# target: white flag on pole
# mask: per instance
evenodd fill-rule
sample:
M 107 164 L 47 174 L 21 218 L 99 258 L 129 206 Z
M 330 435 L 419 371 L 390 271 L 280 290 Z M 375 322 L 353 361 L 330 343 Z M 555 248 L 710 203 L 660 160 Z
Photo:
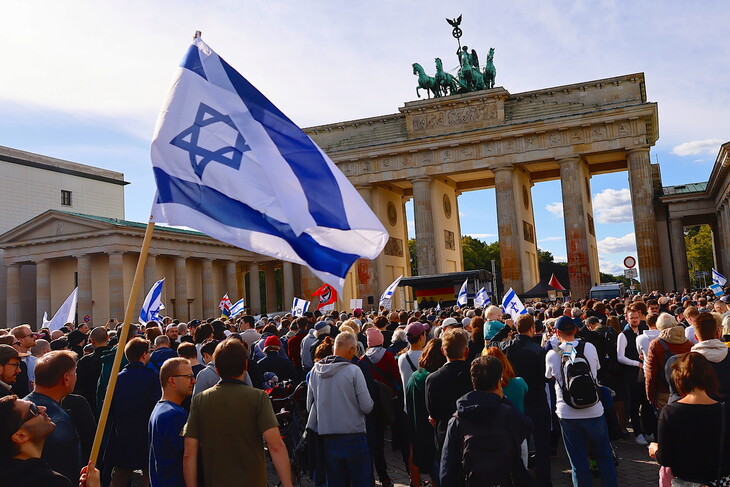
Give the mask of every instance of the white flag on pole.
M 504 312 L 510 314 L 513 320 L 516 320 L 519 315 L 528 313 L 523 304 L 517 295 L 511 287 L 504 296 L 502 303 L 502 308 Z
M 226 243 L 275 258 L 308 266 L 315 275 L 341 292 L 348 271 L 357 258 L 376 259 L 388 240 L 388 232 L 348 179 L 311 139 L 271 102 L 200 39 L 196 38 L 184 57 L 159 115 L 151 150 L 152 165 L 158 192 L 152 208 L 153 221 L 190 227 Z
M 379 305 L 384 307 L 389 308 L 392 298 L 396 288 L 397 288 L 399 283 L 403 277 L 403 274 L 394 281 L 389 285 L 381 296 L 379 301 Z
M 479 307 L 483 307 L 492 303 L 485 287 L 482 287 L 476 295 L 475 300 L 475 306 Z
M 468 278 L 467 278 L 462 285 L 459 291 L 457 298 L 457 304 L 460 306 L 466 306 L 468 301 L 468 294 L 467 290 L 468 282 Z
M 303 299 L 298 298 L 294 298 L 293 301 L 291 313 L 295 316 L 302 316 L 307 311 L 310 304 L 310 301 Z
M 67 323 L 75 321 L 74 318 L 76 312 L 77 302 L 78 287 L 76 287 L 67 298 L 51 319 L 46 325 L 50 332 L 52 332 L 61 328 Z

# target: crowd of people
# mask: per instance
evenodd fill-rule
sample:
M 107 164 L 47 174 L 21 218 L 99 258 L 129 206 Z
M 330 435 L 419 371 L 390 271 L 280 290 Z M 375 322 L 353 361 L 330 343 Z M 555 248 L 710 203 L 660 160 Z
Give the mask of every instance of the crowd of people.
M 551 486 L 551 457 L 557 454 L 561 440 L 571 464 L 573 485 L 583 487 L 599 476 L 603 487 L 617 485 L 617 460 L 612 442 L 625 437 L 648 447 L 648 454 L 660 464 L 660 485 L 722 485 L 730 471 L 730 451 L 725 402 L 730 395 L 730 313 L 726 299 L 701 291 L 624 297 L 601 301 L 535 302 L 514 318 L 497 306 L 399 311 L 306 312 L 303 316 L 244 316 L 180 322 L 170 317 L 143 325 L 131 325 L 126 343 L 119 343 L 122 325 L 112 319 L 102 326 L 68 324 L 59 330 L 34 330 L 27 323 L 0 332 L 0 470 L 9 485 L 45 486 L 98 485 L 125 487 L 132 482 L 155 486 L 267 486 L 267 454 L 282 486 L 290 487 L 301 466 L 318 486 L 392 486 L 385 458 L 386 442 L 399 452 L 412 486 Z M 271 397 L 279 384 L 304 384 L 302 434 L 295 460 L 285 442 Z M 87 464 L 119 347 L 125 354 L 110 403 L 97 464 Z

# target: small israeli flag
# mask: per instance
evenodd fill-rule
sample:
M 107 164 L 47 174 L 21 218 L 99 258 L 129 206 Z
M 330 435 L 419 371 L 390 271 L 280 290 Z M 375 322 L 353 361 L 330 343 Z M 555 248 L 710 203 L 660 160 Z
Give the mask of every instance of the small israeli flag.
M 437 305 L 435 309 L 436 312 L 440 312 L 441 310 L 440 302 L 438 303 L 437 304 Z
M 484 307 L 492 303 L 485 287 L 482 287 L 476 295 L 475 300 L 475 306 L 480 307 Z
M 724 292 L 722 286 L 716 283 L 712 283 L 709 287 L 713 292 L 716 297 L 724 296 Z
M 712 282 L 721 286 L 725 286 L 727 282 L 727 279 L 713 268 L 712 271 Z
M 238 314 L 244 311 L 245 305 L 245 300 L 242 298 L 232 305 L 229 311 L 231 317 L 235 317 Z
M 152 209 L 152 221 L 190 227 L 226 243 L 275 258 L 308 266 L 315 275 L 341 292 L 348 271 L 357 258 L 376 259 L 390 237 L 382 224 L 347 178 L 313 141 L 260 92 L 198 37 L 193 41 L 174 77 L 172 86 L 158 118 L 151 149 L 151 157 L 157 192 Z
M 397 287 L 403 276 L 401 275 L 394 281 L 389 285 L 381 296 L 379 301 L 379 305 L 389 309 L 392 297 Z
M 295 316 L 302 316 L 307 311 L 310 304 L 308 300 L 298 298 L 294 298 L 293 301 L 291 313 Z
M 466 306 L 468 301 L 468 294 L 467 290 L 468 282 L 468 278 L 467 278 L 462 285 L 459 291 L 457 298 L 457 304 L 460 306 Z
M 528 313 L 523 304 L 517 295 L 511 287 L 504 296 L 502 303 L 502 308 L 504 312 L 510 314 L 513 320 L 516 320 L 519 315 Z
M 153 285 L 147 295 L 143 303 L 138 320 L 142 324 L 152 321 L 160 323 L 159 312 L 165 308 L 162 303 L 162 299 L 161 295 L 165 279 L 164 277 Z

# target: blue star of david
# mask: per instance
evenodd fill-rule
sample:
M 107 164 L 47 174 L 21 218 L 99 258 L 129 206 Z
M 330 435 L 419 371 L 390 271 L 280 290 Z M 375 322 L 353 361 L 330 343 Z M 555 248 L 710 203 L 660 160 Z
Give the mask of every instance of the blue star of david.
M 216 162 L 230 167 L 239 170 L 243 152 L 251 150 L 244 138 L 232 121 L 230 117 L 219 112 L 204 103 L 200 103 L 193 124 L 172 139 L 171 144 L 189 153 L 190 162 L 197 176 L 201 179 L 206 166 L 211 162 Z M 234 129 L 237 132 L 235 146 L 226 146 L 214 151 L 199 146 L 198 142 L 201 129 L 217 123 L 223 123 Z

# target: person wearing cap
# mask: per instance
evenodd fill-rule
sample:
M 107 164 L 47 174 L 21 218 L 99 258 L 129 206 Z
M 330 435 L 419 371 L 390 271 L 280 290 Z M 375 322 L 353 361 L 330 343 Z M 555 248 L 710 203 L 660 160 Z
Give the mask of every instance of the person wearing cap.
M 282 345 L 280 339 L 275 335 L 270 335 L 265 340 L 264 345 L 264 349 L 265 356 L 258 361 L 259 373 L 272 372 L 278 377 L 279 381 L 291 380 L 292 382 L 295 378 L 295 371 L 291 361 L 287 358 L 283 358 L 279 353 Z
M 169 346 L 175 353 L 179 344 L 178 340 L 179 334 L 178 328 L 178 324 L 171 323 L 166 326 L 165 335 L 169 338 L 170 344 Z
M 578 328 L 570 317 L 562 316 L 556 322 L 555 327 L 559 342 L 556 348 L 549 350 L 545 358 L 545 378 L 555 380 L 555 388 L 557 401 L 556 412 L 560 422 L 565 448 L 571 464 L 573 486 L 592 485 L 589 463 L 589 454 L 597 462 L 602 487 L 617 487 L 617 477 L 603 407 L 600 401 L 590 407 L 579 409 L 569 406 L 564 400 L 560 383 L 563 379 L 562 366 L 562 356 L 567 347 L 576 347 L 579 341 L 574 338 Z M 598 353 L 592 344 L 585 342 L 583 354 L 590 368 L 594 380 L 600 367 Z
M 406 338 L 408 342 L 408 349 L 403 353 L 398 356 L 398 367 L 400 374 L 402 387 L 404 391 L 412 374 L 418 370 L 418 363 L 427 340 L 427 336 L 428 326 L 418 322 L 413 322 L 405 327 Z
M 24 324 L 15 327 L 10 330 L 10 334 L 17 340 L 11 344 L 20 353 L 27 357 L 31 349 L 35 344 L 35 336 L 29 325 Z M 24 397 L 31 392 L 29 365 L 26 357 L 21 360 L 20 372 L 12 389 L 14 393 L 20 397 Z
M 69 351 L 53 351 L 36 361 L 36 381 L 34 391 L 24 398 L 38 406 L 44 406 L 48 415 L 57 427 L 46 439 L 41 458 L 54 470 L 62 474 L 74 483 L 78 483 L 82 462 L 82 455 L 81 444 L 78 432 L 68 411 L 61 404 L 63 399 L 73 391 L 76 381 L 76 353 Z
M 689 352 L 693 344 L 686 338 L 683 327 L 679 325 L 674 317 L 667 313 L 661 313 L 657 319 L 656 324 L 659 334 L 649 345 L 644 364 L 645 382 L 645 390 L 648 401 L 655 407 L 660 410 L 667 404 L 669 397 L 669 385 L 665 376 L 665 366 L 669 357 Z
M 8 396 L 13 394 L 12 387 L 20 373 L 20 368 L 21 360 L 24 356 L 17 351 L 14 347 L 6 344 L 0 344 L 0 397 Z
M 73 487 L 79 483 L 74 483 L 57 471 L 53 470 L 42 457 L 47 438 L 54 432 L 57 427 L 47 413 L 46 407 L 36 405 L 30 401 L 19 399 L 14 395 L 0 398 L 0 469 L 3 485 L 31 487 Z M 90 464 L 80 472 L 76 472 L 75 477 L 81 477 L 84 487 L 97 487 L 101 485 L 99 471 Z
M 315 331 L 314 335 L 316 339 L 310 346 L 310 354 L 313 360 L 316 350 L 328 335 L 334 339 L 339 332 L 332 317 L 327 316 L 323 321 L 318 322 L 315 326 Z

